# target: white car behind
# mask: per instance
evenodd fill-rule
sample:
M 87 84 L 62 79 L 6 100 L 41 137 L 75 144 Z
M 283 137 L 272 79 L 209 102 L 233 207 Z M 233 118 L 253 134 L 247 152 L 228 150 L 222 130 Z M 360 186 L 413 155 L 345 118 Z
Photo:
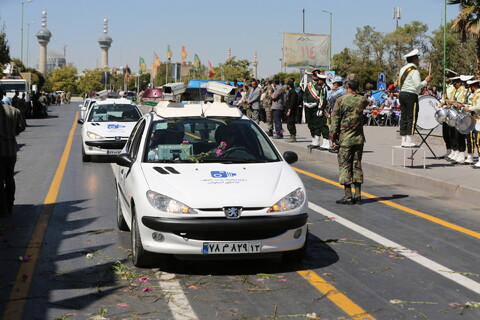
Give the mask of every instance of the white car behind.
M 82 160 L 85 162 L 91 161 L 91 156 L 109 156 L 119 154 L 129 137 L 132 130 L 136 123 L 141 118 L 141 113 L 137 106 L 127 99 L 106 99 L 96 101 L 87 112 L 84 119 L 79 119 L 77 123 L 82 124 L 81 134 L 82 138 Z

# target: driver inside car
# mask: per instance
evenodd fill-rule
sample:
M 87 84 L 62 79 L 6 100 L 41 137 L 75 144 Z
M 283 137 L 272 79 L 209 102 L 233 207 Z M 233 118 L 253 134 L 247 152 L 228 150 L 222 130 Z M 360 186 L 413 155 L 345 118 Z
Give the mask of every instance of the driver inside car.
M 222 152 L 221 157 L 235 158 L 248 159 L 256 159 L 245 146 L 245 143 L 242 143 L 241 135 L 236 132 L 238 128 L 234 126 L 230 126 L 222 124 L 216 129 L 215 136 L 215 140 L 220 145 L 223 141 L 226 145 Z

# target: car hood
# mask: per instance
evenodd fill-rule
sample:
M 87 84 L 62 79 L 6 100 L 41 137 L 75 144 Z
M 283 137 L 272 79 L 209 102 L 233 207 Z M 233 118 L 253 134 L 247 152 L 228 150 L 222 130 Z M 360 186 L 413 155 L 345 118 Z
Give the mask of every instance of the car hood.
M 84 130 L 87 131 L 93 132 L 106 138 L 112 138 L 117 136 L 126 137 L 128 138 L 136 123 L 137 122 L 87 122 L 83 125 L 85 126 Z
M 303 185 L 299 177 L 287 163 L 283 161 L 270 163 L 246 164 L 170 164 L 159 163 L 155 164 L 142 163 L 142 170 L 150 190 L 163 194 L 182 202 L 193 208 L 220 208 L 225 206 L 260 207 L 270 207 L 285 196 Z

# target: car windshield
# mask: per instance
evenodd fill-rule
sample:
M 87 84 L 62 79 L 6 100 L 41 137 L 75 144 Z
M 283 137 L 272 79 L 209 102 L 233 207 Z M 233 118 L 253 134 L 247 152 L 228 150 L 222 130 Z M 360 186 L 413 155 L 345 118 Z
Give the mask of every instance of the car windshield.
M 100 104 L 102 105 L 95 104 L 92 109 L 89 115 L 88 121 L 91 122 L 137 122 L 141 116 L 135 105 L 123 104 Z
M 220 162 L 225 163 L 255 163 L 280 161 L 279 155 L 263 131 L 250 120 L 242 119 L 216 119 L 200 118 L 176 119 L 161 120 L 153 122 L 147 137 L 145 153 L 143 158 L 145 162 L 162 162 L 167 163 L 171 162 L 202 163 Z

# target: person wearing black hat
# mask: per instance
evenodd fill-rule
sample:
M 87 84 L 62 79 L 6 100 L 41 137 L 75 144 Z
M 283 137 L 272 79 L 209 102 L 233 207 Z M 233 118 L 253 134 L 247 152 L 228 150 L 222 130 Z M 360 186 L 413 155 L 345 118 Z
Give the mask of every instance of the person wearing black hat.
M 312 71 L 312 81 L 307 83 L 303 96 L 303 103 L 305 111 L 305 116 L 312 138 L 312 143 L 307 147 L 310 149 L 320 149 L 320 137 L 323 136 L 323 139 L 328 139 L 329 130 L 327 124 L 327 117 L 324 115 L 327 107 L 327 97 L 328 87 L 326 84 L 326 75 L 321 74 L 320 70 L 316 69 Z M 323 140 L 322 147 L 326 144 Z
M 400 71 L 399 75 L 400 83 L 400 89 L 399 100 L 401 108 L 400 134 L 402 138 L 401 147 L 417 147 L 413 140 L 414 131 L 418 116 L 419 104 L 418 96 L 422 88 L 428 84 L 432 78 L 429 74 L 424 81 L 421 81 L 420 73 L 417 69 L 419 65 L 418 49 L 414 49 L 414 50 L 405 55 L 407 63 Z

